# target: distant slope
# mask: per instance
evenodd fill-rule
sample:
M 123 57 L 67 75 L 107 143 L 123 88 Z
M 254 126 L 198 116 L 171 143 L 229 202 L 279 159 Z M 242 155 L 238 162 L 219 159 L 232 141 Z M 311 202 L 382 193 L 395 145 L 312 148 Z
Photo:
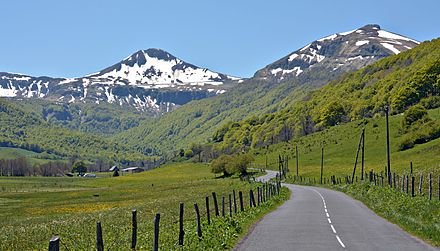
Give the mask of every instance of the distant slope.
M 114 105 L 104 102 L 99 104 L 91 103 L 73 103 L 69 104 L 61 102 L 53 102 L 42 99 L 14 99 L 8 98 L 7 101 L 22 109 L 27 112 L 34 114 L 40 119 L 54 126 L 62 126 L 67 129 L 71 130 L 102 135 L 111 135 L 138 126 L 141 121 L 152 119 L 151 114 L 137 110 L 133 108 L 125 106 Z
M 44 152 L 64 157 L 79 157 L 87 159 L 107 158 L 116 161 L 139 160 L 146 159 L 146 157 L 132 151 L 120 143 L 110 141 L 109 139 L 94 135 L 70 130 L 56 126 L 51 125 L 40 119 L 37 115 L 28 112 L 0 98 L 0 147 L 12 147 L 24 149 L 38 153 Z
M 294 137 L 303 135 L 332 126 L 353 120 L 383 115 L 384 107 L 388 105 L 393 115 L 403 112 L 411 106 L 419 103 L 429 109 L 440 106 L 440 39 L 436 39 L 430 42 L 425 42 L 413 49 L 394 56 L 389 57 L 332 82 L 309 95 L 301 101 L 275 113 L 225 126 L 214 135 L 214 139 L 219 143 L 223 149 L 240 149 L 246 147 L 266 145 L 289 140 Z
M 146 149 L 160 149 L 164 154 L 182 147 L 188 147 L 190 142 L 205 142 L 211 139 L 214 132 L 229 121 L 238 121 L 252 116 L 256 116 L 277 111 L 302 99 L 309 91 L 324 85 L 348 72 L 356 70 L 386 57 L 408 49 L 416 46 L 418 42 L 380 29 L 378 25 L 367 25 L 356 30 L 336 34 L 318 40 L 290 54 L 258 71 L 253 78 L 246 80 L 224 94 L 211 98 L 191 102 L 168 114 L 156 120 L 143 123 L 139 126 L 114 137 L 119 142 L 123 142 L 142 152 Z M 392 44 L 396 50 L 390 50 L 391 46 L 383 44 Z

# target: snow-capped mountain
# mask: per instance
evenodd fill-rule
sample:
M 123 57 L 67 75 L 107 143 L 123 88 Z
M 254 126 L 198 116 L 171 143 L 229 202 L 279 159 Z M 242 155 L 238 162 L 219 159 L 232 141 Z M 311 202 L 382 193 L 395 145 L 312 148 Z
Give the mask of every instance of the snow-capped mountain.
M 190 101 L 215 95 L 225 92 L 230 85 L 239 82 L 238 78 L 219 73 L 187 63 L 160 49 L 139 50 L 120 62 L 101 71 L 78 78 L 63 78 L 35 77 L 10 73 L 0 73 L 0 97 L 41 98 L 66 102 L 93 102 L 97 103 L 104 102 L 115 103 L 121 105 L 127 104 L 135 107 L 139 110 L 158 112 L 168 112 L 176 106 L 184 104 Z
M 316 85 L 319 84 L 320 72 L 328 76 L 322 76 L 323 82 L 331 75 L 337 75 L 358 69 L 374 62 L 382 58 L 399 53 L 412 48 L 419 44 L 419 42 L 409 38 L 390 32 L 381 29 L 379 25 L 370 24 L 355 30 L 334 34 L 317 40 L 271 64 L 256 72 L 254 77 L 259 78 L 267 79 L 271 81 L 281 82 L 290 79 L 297 79 L 301 82 L 312 82 Z M 311 78 L 314 81 L 307 81 Z

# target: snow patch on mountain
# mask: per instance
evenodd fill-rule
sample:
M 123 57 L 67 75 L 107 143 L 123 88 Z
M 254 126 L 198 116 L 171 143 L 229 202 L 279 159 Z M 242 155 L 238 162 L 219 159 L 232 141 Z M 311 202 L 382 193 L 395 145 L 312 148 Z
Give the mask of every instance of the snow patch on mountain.
M 0 97 L 16 97 L 17 95 L 17 91 L 13 89 L 6 89 L 0 88 Z
M 371 41 L 367 40 L 361 40 L 363 41 L 358 41 L 356 42 L 356 46 L 361 46 L 365 44 L 367 44 Z
M 400 35 L 396 34 L 383 30 L 378 30 L 378 36 L 383 38 L 387 38 L 397 40 L 404 40 L 413 42 L 417 44 L 419 44 L 421 43 L 417 41 Z
M 381 45 L 390 50 L 395 54 L 399 54 L 401 51 L 394 47 L 394 45 L 387 43 L 381 43 Z

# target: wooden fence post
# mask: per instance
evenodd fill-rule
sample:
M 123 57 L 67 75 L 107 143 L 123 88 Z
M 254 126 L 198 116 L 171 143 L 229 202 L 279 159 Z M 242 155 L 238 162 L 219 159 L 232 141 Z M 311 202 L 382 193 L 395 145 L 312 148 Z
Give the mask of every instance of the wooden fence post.
M 194 206 L 196 214 L 196 218 L 197 230 L 197 234 L 199 238 L 202 238 L 202 236 L 201 223 L 199 209 L 197 203 L 195 203 Z
M 49 244 L 48 251 L 59 251 L 60 247 L 60 240 L 59 236 L 54 236 L 50 239 Z
M 406 176 L 402 175 L 402 183 L 401 192 L 404 193 L 405 191 L 405 177 Z
M 253 205 L 252 200 L 252 194 L 251 196 L 252 191 L 250 188 L 249 193 L 249 206 L 251 209 Z
M 185 234 L 183 225 L 184 215 L 184 203 L 180 203 L 179 218 L 179 245 L 182 246 L 184 245 L 184 234 Z
M 281 181 L 279 182 L 278 183 L 277 191 L 278 195 L 280 195 L 281 185 Z
M 132 211 L 132 234 L 131 249 L 136 249 L 137 237 L 137 211 L 138 210 L 134 209 Z
M 215 211 L 216 216 L 219 216 L 219 210 L 217 200 L 216 193 L 214 192 L 212 192 L 213 199 L 215 210 Z
M 159 235 L 160 219 L 160 215 L 158 212 L 155 217 L 154 224 L 154 238 L 153 247 L 153 251 L 158 251 L 159 247 Z
M 268 196 L 269 194 L 268 199 L 270 199 L 272 195 L 272 187 L 270 183 L 268 185 Z
M 251 188 L 250 192 L 250 196 L 252 199 L 251 198 L 252 206 L 255 207 L 256 207 L 256 203 L 253 191 Z
M 205 199 L 206 203 L 206 208 L 207 218 L 208 224 L 209 226 L 211 222 L 210 219 L 210 212 L 209 203 L 209 199 L 208 195 Z
M 420 174 L 419 185 L 419 190 L 418 188 L 419 192 L 419 195 L 422 195 L 422 190 L 423 178 L 423 174 Z
M 234 212 L 236 215 L 237 211 L 237 207 L 236 194 L 235 190 L 233 190 L 233 194 L 234 206 Z
M 222 196 L 222 217 L 226 216 L 225 215 L 225 198 L 226 197 Z
M 411 176 L 411 196 L 414 197 L 415 195 L 415 188 L 414 190 L 415 184 L 415 177 L 413 176 Z
M 406 180 L 406 192 L 408 195 L 409 191 L 409 177 L 407 174 L 405 178 Z
M 260 206 L 260 187 L 257 187 L 257 205 Z
M 433 199 L 432 198 L 432 175 L 430 172 L 429 177 L 429 200 Z
M 243 198 L 242 192 L 240 191 L 239 190 L 239 195 L 240 209 L 242 212 L 244 211 Z
M 96 238 L 96 247 L 97 251 L 104 251 L 104 246 L 102 234 L 102 229 L 101 222 L 98 221 L 97 223 Z
M 232 216 L 232 197 L 230 193 L 228 197 L 229 197 L 229 215 Z
M 397 173 L 393 172 L 393 187 L 396 188 L 396 174 Z

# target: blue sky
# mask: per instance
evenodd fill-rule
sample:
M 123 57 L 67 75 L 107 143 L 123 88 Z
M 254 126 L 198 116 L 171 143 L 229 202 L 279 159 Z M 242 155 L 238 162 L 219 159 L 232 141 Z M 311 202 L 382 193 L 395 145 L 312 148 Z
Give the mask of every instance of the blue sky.
M 380 24 L 383 29 L 404 35 L 420 41 L 429 40 L 440 36 L 440 20 L 438 12 L 440 8 L 440 0 L 420 0 L 416 1 L 396 0 L 371 0 L 367 1 L 349 0 L 317 0 L 313 1 L 299 0 L 273 0 L 269 1 L 251 0 L 202 0 L 120 1 L 78 0 L 74 1 L 46 0 L 33 1 L 21 0 L 1 1 L 0 30 L 0 71 L 17 72 L 35 76 L 76 77 L 97 71 L 118 62 L 139 49 L 161 48 L 190 63 L 224 73 L 244 77 L 251 76 L 257 70 L 318 38 L 335 33 L 354 29 L 370 23 Z

